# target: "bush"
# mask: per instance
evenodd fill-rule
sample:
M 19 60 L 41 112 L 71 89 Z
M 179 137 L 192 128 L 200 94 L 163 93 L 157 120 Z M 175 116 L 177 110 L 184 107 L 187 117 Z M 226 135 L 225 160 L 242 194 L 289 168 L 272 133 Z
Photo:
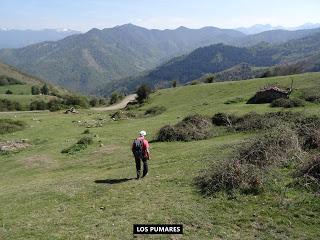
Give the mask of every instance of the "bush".
M 4 93 L 6 94 L 10 94 L 10 95 L 14 93 L 10 90 L 8 90 Z
M 260 169 L 253 165 L 247 164 L 241 164 L 237 161 L 230 161 L 226 160 L 221 163 L 216 163 L 213 165 L 205 172 L 201 175 L 195 178 L 195 185 L 200 189 L 201 193 L 207 196 L 212 195 L 216 193 L 221 191 L 225 191 L 229 194 L 231 194 L 237 189 L 244 193 L 248 194 L 249 193 L 256 194 L 260 193 L 263 189 L 263 181 L 264 177 L 263 173 Z
M 244 164 L 251 164 L 257 166 L 261 168 L 267 167 L 273 165 L 285 165 L 294 160 L 301 155 L 302 151 L 299 144 L 299 140 L 297 135 L 295 131 L 290 128 L 289 125 L 280 125 L 263 133 L 263 134 L 253 138 L 249 141 L 243 144 L 238 150 L 237 156 L 240 162 Z
M 35 85 L 34 84 L 31 88 L 31 94 L 34 95 L 39 95 L 41 93 L 40 88 L 39 86 Z
M 209 138 L 211 135 L 212 124 L 208 118 L 200 115 L 193 115 L 187 117 L 180 122 L 173 126 L 167 125 L 161 128 L 158 133 L 157 140 L 162 142 L 167 141 L 184 141 L 201 140 Z
M 87 137 L 83 137 L 76 143 L 78 144 L 82 144 L 89 145 L 93 143 L 93 138 L 89 136 L 85 136 Z
M 44 95 L 49 95 L 50 91 L 48 86 L 46 85 L 48 84 L 44 84 L 42 88 L 41 87 L 40 92 Z
M 231 126 L 236 123 L 239 119 L 235 115 L 231 115 L 223 113 L 216 113 L 212 118 L 212 123 L 217 126 Z
M 301 97 L 305 100 L 309 102 L 318 103 L 320 103 L 320 88 L 318 87 L 314 87 L 316 88 L 309 88 L 302 90 L 302 95 Z
M 109 104 L 114 104 L 118 102 L 123 99 L 123 95 L 117 92 L 113 92 L 111 95 L 110 99 Z
M 20 103 L 6 99 L 0 99 L 0 111 L 21 111 L 22 109 L 21 105 L 20 104 Z
M 76 153 L 87 148 L 88 146 L 89 145 L 93 143 L 93 138 L 90 136 L 85 136 L 87 137 L 82 137 L 77 143 L 70 147 L 62 150 L 61 153 L 75 154 Z
M 53 99 L 49 101 L 47 105 L 48 109 L 53 112 L 56 111 L 62 110 L 65 109 L 66 105 L 64 105 L 62 100 L 54 99 Z
M 139 103 L 143 103 L 144 102 L 148 99 L 151 92 L 151 91 L 150 87 L 145 84 L 142 84 L 137 90 L 136 92 L 137 96 L 137 100 Z
M 16 131 L 23 130 L 26 126 L 25 122 L 16 120 L 8 119 L 0 119 L 0 134 L 2 134 L 11 133 Z
M 280 98 L 275 100 L 271 103 L 271 107 L 280 107 L 287 108 L 300 107 L 304 107 L 305 105 L 304 101 L 300 99 L 296 98 L 292 99 Z
M 95 107 L 99 105 L 99 100 L 96 98 L 92 98 L 89 103 L 91 107 Z
M 300 184 L 309 189 L 312 190 L 319 192 L 320 190 L 320 156 L 311 156 L 310 159 L 303 163 L 299 166 L 295 175 L 299 181 Z
M 201 82 L 197 80 L 193 80 L 195 81 L 190 82 L 190 85 L 196 85 L 201 84 Z
M 252 112 L 250 113 L 245 115 L 241 117 L 238 117 L 233 127 L 237 131 L 247 131 L 264 130 L 268 129 L 277 125 L 279 120 L 275 118 L 267 115 L 268 114 L 262 115 Z
M 90 130 L 89 129 L 85 129 L 87 130 L 84 130 L 83 134 L 90 134 Z
M 66 96 L 63 103 L 68 106 L 78 107 L 87 108 L 89 107 L 89 103 L 87 98 L 83 96 L 73 95 L 71 96 Z
M 122 120 L 131 118 L 135 118 L 136 116 L 137 115 L 131 112 L 125 111 L 119 110 L 121 111 L 114 112 L 116 113 L 111 114 L 111 118 L 114 120 Z
M 154 116 L 159 115 L 166 111 L 166 108 L 162 106 L 156 106 L 151 108 L 150 108 L 145 111 L 145 115 Z
M 48 104 L 46 102 L 39 100 L 37 101 L 31 102 L 30 105 L 29 109 L 32 111 L 35 110 L 44 110 L 48 109 Z

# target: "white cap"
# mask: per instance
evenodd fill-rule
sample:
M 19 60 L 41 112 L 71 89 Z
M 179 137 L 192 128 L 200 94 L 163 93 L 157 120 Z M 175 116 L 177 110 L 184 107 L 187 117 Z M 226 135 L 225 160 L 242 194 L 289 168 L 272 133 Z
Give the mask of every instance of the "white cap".
M 139 134 L 141 135 L 139 136 L 146 136 L 147 135 L 146 131 L 142 130 L 142 132 L 141 130 Z

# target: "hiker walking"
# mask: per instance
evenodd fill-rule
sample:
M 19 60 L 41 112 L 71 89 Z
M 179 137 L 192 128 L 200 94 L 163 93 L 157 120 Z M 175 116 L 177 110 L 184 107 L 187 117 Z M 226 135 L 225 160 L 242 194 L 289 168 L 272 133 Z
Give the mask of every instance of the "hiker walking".
M 140 177 L 141 171 L 141 160 L 143 163 L 143 173 L 142 178 L 146 176 L 148 173 L 148 164 L 147 160 L 151 159 L 150 158 L 149 144 L 147 140 L 145 139 L 146 133 L 146 131 L 140 131 L 139 136 L 139 137 L 134 140 L 132 146 L 132 151 L 135 158 L 136 167 L 137 179 L 141 178 Z

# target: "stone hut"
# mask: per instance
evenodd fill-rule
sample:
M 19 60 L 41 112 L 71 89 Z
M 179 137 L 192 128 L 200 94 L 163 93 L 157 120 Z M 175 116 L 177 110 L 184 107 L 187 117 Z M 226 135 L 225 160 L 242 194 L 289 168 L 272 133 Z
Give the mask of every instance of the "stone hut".
M 248 100 L 247 104 L 255 104 L 270 103 L 274 100 L 281 98 L 289 98 L 290 95 L 292 91 L 292 88 L 285 90 L 286 89 L 282 89 L 276 86 L 269 86 L 271 87 L 267 87 L 257 92 L 253 97 Z

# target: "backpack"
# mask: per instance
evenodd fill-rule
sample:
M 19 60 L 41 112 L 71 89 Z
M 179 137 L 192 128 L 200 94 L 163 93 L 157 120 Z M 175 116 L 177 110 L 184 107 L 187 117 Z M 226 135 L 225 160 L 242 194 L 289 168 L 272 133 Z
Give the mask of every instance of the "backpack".
M 133 143 L 133 151 L 135 156 L 143 157 L 143 140 L 139 139 L 135 139 Z

